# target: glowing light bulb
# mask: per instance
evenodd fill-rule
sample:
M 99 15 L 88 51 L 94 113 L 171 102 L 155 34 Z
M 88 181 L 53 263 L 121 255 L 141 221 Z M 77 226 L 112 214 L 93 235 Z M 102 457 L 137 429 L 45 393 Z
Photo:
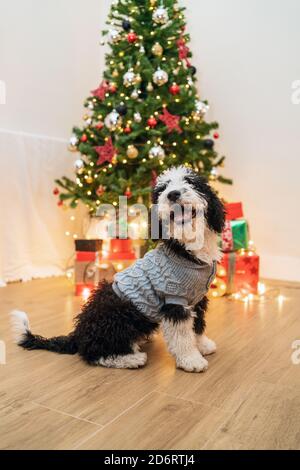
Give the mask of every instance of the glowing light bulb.
M 258 285 L 258 294 L 260 295 L 264 295 L 266 291 L 266 287 L 264 283 L 259 282 Z
M 91 293 L 91 292 L 90 288 L 85 287 L 82 291 L 82 297 L 85 302 L 87 301 Z

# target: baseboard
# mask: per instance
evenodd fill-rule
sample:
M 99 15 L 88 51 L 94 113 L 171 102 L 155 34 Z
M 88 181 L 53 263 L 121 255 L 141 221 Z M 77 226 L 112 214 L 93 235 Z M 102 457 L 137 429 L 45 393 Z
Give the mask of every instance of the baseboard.
M 300 258 L 261 254 L 261 269 L 260 271 L 261 277 L 269 279 L 289 281 L 300 282 Z

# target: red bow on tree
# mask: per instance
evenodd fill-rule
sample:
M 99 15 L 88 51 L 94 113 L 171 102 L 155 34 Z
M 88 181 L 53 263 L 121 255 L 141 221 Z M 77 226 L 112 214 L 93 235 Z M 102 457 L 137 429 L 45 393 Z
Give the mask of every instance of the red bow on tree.
M 187 67 L 191 67 L 191 63 L 188 58 L 188 55 L 190 51 L 189 47 L 186 45 L 185 40 L 181 35 L 180 39 L 177 40 L 178 51 L 180 60 L 185 60 L 186 62 Z
M 105 99 L 105 95 L 108 91 L 109 89 L 109 85 L 107 81 L 103 80 L 97 89 L 92 91 L 92 95 L 102 101 Z
M 170 133 L 174 130 L 175 130 L 179 133 L 182 133 L 182 130 L 179 125 L 180 119 L 181 119 L 180 116 L 174 115 L 173 115 L 165 108 L 164 107 L 163 114 L 159 116 L 159 118 L 167 127 L 168 128 L 168 132 Z
M 112 140 L 111 136 L 103 146 L 94 147 L 96 151 L 99 156 L 99 158 L 97 162 L 97 165 L 101 165 L 105 162 L 107 162 L 111 163 L 113 158 L 117 152 L 117 151 L 113 144 Z

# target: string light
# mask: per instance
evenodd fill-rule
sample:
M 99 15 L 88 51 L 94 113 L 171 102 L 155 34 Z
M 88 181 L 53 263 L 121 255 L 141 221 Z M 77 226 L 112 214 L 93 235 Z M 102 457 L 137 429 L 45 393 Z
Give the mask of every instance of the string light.
M 85 287 L 82 292 L 82 297 L 85 303 L 87 301 L 91 293 L 91 289 L 86 287 Z

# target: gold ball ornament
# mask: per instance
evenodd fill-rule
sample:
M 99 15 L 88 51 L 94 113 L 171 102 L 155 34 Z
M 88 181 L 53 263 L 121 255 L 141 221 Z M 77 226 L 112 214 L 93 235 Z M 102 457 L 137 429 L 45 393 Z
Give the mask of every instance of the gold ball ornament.
M 159 67 L 153 75 L 153 81 L 156 85 L 161 86 L 168 82 L 168 73 L 163 70 L 160 68 Z
M 163 52 L 164 51 L 162 46 L 157 42 L 153 45 L 153 46 L 151 50 L 154 55 L 159 57 L 162 56 Z
M 151 82 L 149 82 L 147 86 L 147 90 L 148 92 L 152 92 L 154 88 Z
M 114 69 L 113 73 L 112 74 L 113 77 L 115 78 L 119 76 L 119 73 L 117 69 Z
M 127 155 L 129 159 L 133 159 L 137 158 L 138 154 L 139 153 L 137 148 L 133 145 L 129 145 L 127 151 Z
M 86 181 L 88 184 L 92 184 L 93 182 L 93 178 L 90 176 L 89 175 L 86 179 Z

